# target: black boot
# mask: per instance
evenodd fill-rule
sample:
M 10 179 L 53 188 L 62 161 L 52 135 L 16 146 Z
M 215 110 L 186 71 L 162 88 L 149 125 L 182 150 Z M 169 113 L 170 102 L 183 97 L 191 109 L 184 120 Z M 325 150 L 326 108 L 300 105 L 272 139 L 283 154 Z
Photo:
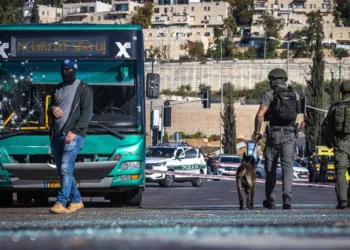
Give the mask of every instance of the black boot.
M 340 200 L 340 204 L 339 202 L 336 208 L 337 209 L 345 209 L 346 208 L 348 204 L 347 205 L 347 201 L 342 200 L 341 202 Z
M 286 196 L 283 197 L 283 207 L 281 208 L 286 209 L 290 209 L 292 208 L 291 201 L 291 197 L 286 195 Z
M 276 207 L 275 203 L 273 202 L 275 201 L 264 200 L 263 202 L 263 206 L 266 208 L 271 209 L 275 209 Z

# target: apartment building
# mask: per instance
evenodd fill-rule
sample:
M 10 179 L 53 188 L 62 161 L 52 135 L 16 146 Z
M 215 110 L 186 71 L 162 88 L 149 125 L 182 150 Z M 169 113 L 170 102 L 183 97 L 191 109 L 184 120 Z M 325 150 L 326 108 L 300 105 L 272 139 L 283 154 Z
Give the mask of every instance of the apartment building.
M 280 24 L 281 22 L 284 26 L 283 30 L 279 33 L 282 39 L 286 38 L 289 34 L 301 29 L 309 24 L 307 18 L 306 14 L 313 11 L 320 11 L 323 17 L 325 38 L 324 43 L 345 43 L 350 40 L 350 28 L 346 27 L 336 27 L 333 14 L 334 4 L 334 0 L 254 0 L 254 11 L 253 20 L 251 28 L 251 37 L 265 37 L 265 32 L 262 26 L 258 26 L 258 21 L 261 16 L 266 13 L 275 17 Z
M 50 23 L 61 22 L 62 18 L 62 8 L 58 8 L 50 6 L 40 5 L 38 5 L 39 21 L 41 23 Z M 23 23 L 30 23 L 30 21 L 32 16 L 32 12 L 33 4 L 35 3 L 29 2 L 25 4 L 22 12 L 22 19 Z
M 213 44 L 214 36 L 213 27 L 223 27 L 224 19 L 227 18 L 230 11 L 230 5 L 226 2 L 191 2 L 188 4 L 170 4 L 156 5 L 154 9 L 154 13 L 152 17 L 152 28 L 144 30 L 145 43 L 145 47 L 150 47 L 150 46 L 162 48 L 165 46 L 169 47 L 169 53 L 165 54 L 163 57 L 177 60 L 187 55 L 186 45 L 190 44 L 196 41 L 201 41 L 204 45 L 205 50 Z
M 196 2 L 185 4 L 174 4 L 170 2 L 162 2 L 162 5 L 156 5 L 154 9 L 154 13 L 151 20 L 151 26 L 144 30 L 144 34 L 145 48 L 157 47 L 162 48 L 166 47 L 167 52 L 163 54 L 163 59 L 173 59 L 177 60 L 181 57 L 187 55 L 188 51 L 186 48 L 188 43 L 199 41 L 203 42 L 205 50 L 213 44 L 213 27 L 222 27 L 225 19 L 230 11 L 230 5 L 226 2 Z M 98 1 L 85 3 L 72 3 L 63 5 L 63 23 L 89 23 L 112 24 L 122 24 L 129 23 L 132 17 L 143 4 L 135 1 L 119 0 L 113 0 L 110 4 Z M 193 2 L 198 0 L 189 0 Z

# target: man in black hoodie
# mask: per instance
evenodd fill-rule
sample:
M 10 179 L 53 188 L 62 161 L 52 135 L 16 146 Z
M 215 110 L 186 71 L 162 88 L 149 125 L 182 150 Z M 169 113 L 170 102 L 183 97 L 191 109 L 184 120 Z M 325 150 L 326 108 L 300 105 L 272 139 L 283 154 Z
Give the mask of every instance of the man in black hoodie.
M 75 77 L 78 66 L 75 60 L 67 59 L 62 62 L 61 71 L 63 82 L 59 83 L 56 88 L 48 112 L 52 119 L 50 127 L 51 150 L 56 164 L 57 169 L 61 177 L 61 187 L 58 193 L 56 204 L 48 210 L 52 213 L 60 214 L 65 213 L 72 213 L 80 209 L 84 208 L 84 206 L 73 175 L 77 155 L 83 146 L 87 128 L 92 116 L 93 110 L 93 92 L 91 87 L 85 83 L 79 80 Z M 69 199 L 70 201 L 69 207 L 65 208 Z

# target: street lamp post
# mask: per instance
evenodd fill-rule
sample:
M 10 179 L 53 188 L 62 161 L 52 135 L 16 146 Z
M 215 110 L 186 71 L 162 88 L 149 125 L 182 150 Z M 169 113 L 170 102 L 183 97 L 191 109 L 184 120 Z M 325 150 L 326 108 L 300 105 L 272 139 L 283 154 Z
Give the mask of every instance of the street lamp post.
M 264 50 L 264 62 L 265 64 L 266 56 L 266 44 L 267 38 L 265 34 Z
M 339 57 L 339 73 L 338 82 L 339 86 L 338 86 L 340 90 L 340 88 L 342 77 L 342 65 L 341 63 L 342 57 L 339 56 L 338 59 Z M 340 92 L 339 90 L 339 94 L 340 96 Z M 341 97 L 338 98 L 341 99 Z
M 288 74 L 289 72 L 289 49 L 290 45 L 289 47 L 290 41 L 287 41 L 287 64 L 286 68 L 287 76 L 290 74 Z

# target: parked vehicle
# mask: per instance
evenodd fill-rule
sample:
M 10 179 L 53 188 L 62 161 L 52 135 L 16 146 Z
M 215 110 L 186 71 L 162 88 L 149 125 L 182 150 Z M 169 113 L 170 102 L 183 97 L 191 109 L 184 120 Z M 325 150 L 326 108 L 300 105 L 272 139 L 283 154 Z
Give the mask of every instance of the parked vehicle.
M 207 169 L 205 159 L 203 154 L 200 149 L 184 145 L 180 146 L 170 144 L 166 145 L 162 145 L 147 147 L 146 154 L 146 169 L 153 170 L 167 171 L 180 172 L 187 172 L 191 174 L 207 174 Z M 153 182 L 158 183 L 162 187 L 171 187 L 174 182 L 191 182 L 192 186 L 196 187 L 200 187 L 203 183 L 203 179 L 197 177 L 178 175 L 168 175 L 160 173 L 146 173 L 146 182 Z
M 303 181 L 307 182 L 309 179 L 309 173 L 307 169 L 308 168 L 303 167 L 299 164 L 297 162 L 293 161 L 292 163 L 293 169 L 293 181 Z M 256 178 L 262 179 L 266 179 L 266 174 L 264 166 L 265 162 L 264 158 L 262 158 L 258 164 L 255 171 L 256 173 Z M 278 180 L 282 180 L 282 170 L 280 162 L 278 162 L 276 172 L 276 179 Z
M 236 174 L 237 168 L 241 165 L 241 161 L 242 161 L 241 157 L 237 155 L 224 155 L 226 154 L 219 156 L 215 169 L 214 173 L 217 175 L 231 175 L 235 176 Z

